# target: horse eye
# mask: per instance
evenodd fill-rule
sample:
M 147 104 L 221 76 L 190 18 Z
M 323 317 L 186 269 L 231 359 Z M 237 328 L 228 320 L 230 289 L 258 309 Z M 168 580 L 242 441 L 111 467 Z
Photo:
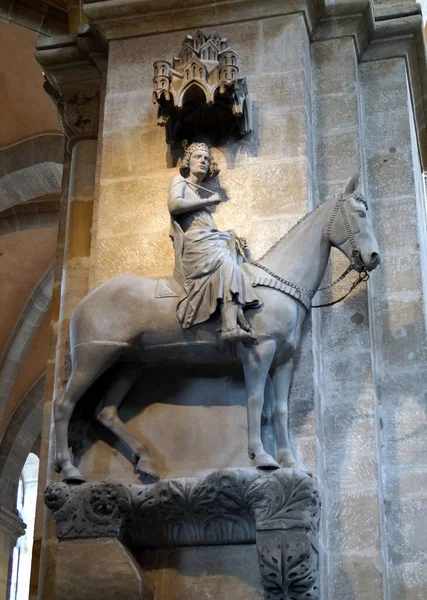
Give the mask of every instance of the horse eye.
M 366 218 L 366 213 L 362 211 L 358 211 L 359 216 L 362 218 Z

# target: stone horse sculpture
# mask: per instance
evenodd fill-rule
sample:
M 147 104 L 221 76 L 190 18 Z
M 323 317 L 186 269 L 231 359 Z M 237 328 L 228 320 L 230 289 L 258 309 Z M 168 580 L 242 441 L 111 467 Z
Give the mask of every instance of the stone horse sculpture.
M 155 298 L 158 280 L 132 275 L 118 276 L 108 281 L 87 295 L 75 309 L 70 326 L 70 342 L 72 362 L 72 373 L 64 392 L 54 403 L 56 443 L 56 466 L 65 481 L 84 481 L 80 472 L 72 463 L 68 445 L 68 426 L 75 405 L 92 384 L 115 364 L 116 376 L 97 410 L 97 419 L 129 446 L 134 456 L 136 471 L 146 480 L 156 481 L 158 477 L 156 466 L 146 447 L 127 430 L 117 413 L 120 403 L 141 372 L 141 363 L 208 364 L 227 364 L 238 361 L 242 363 L 247 393 L 248 445 L 249 456 L 258 468 L 300 467 L 293 454 L 289 441 L 287 403 L 293 368 L 293 355 L 300 341 L 301 327 L 325 273 L 332 245 L 337 248 L 351 261 L 352 268 L 360 273 L 373 270 L 379 263 L 378 246 L 366 214 L 367 206 L 361 195 L 356 192 L 357 178 L 352 178 L 342 196 L 329 200 L 307 215 L 268 251 L 260 261 L 249 266 L 263 307 L 248 310 L 245 314 L 259 341 L 258 345 L 247 347 L 237 342 L 234 353 L 220 345 L 216 324 L 211 321 L 183 330 L 176 316 L 177 297 Z M 266 381 L 270 373 L 276 397 L 273 419 L 278 454 L 275 459 L 265 451 L 261 438 L 261 421 Z

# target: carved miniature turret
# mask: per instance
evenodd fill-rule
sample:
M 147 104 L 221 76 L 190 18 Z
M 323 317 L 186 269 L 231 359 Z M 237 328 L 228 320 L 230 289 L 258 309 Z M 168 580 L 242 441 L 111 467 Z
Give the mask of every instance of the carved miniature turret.
M 154 83 L 153 102 L 159 104 L 158 123 L 166 126 L 167 143 L 176 142 L 199 135 L 212 136 L 216 128 L 216 136 L 244 135 L 250 131 L 250 114 L 247 110 L 246 83 L 244 78 L 239 78 L 238 55 L 229 46 L 226 38 L 223 38 L 215 31 L 208 35 L 199 30 L 193 35 L 187 35 L 183 41 L 179 54 L 173 58 L 172 65 L 167 61 L 161 60 L 154 62 Z
M 169 62 L 165 61 L 156 61 L 153 66 L 154 66 L 154 80 L 153 103 L 157 102 L 157 101 L 163 97 L 166 101 L 170 101 L 170 84 L 172 79 L 170 74 L 171 66 Z
M 238 79 L 238 74 L 239 70 L 237 66 L 237 60 L 238 56 L 235 52 L 228 48 L 228 49 L 220 53 L 220 68 L 219 73 L 220 93 L 225 93 L 226 89 L 228 88 L 235 91 L 239 88 Z

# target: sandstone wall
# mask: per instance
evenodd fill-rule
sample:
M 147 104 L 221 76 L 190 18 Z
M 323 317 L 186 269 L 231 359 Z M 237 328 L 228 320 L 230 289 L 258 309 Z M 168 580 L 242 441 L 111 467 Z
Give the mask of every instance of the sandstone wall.
M 258 258 L 309 210 L 311 167 L 309 147 L 311 121 L 311 85 L 308 36 L 302 14 L 221 26 L 221 33 L 241 57 L 241 73 L 246 76 L 253 102 L 254 132 L 247 138 L 216 149 L 214 153 L 221 170 L 219 178 L 222 191 L 231 200 L 222 206 L 215 217 L 220 228 L 234 230 L 248 239 L 254 256 Z M 110 48 L 102 142 L 99 195 L 95 212 L 95 226 L 92 240 L 91 287 L 121 273 L 158 276 L 171 274 L 173 269 L 173 248 L 168 236 L 167 190 L 170 177 L 178 170 L 170 164 L 164 130 L 156 125 L 156 107 L 151 104 L 153 61 L 160 58 L 170 59 L 182 45 L 183 32 L 144 37 L 112 42 Z M 147 439 L 164 476 L 193 475 L 212 468 L 251 465 L 247 455 L 245 394 L 240 376 L 191 377 L 178 384 L 170 372 L 168 378 L 142 376 L 129 402 L 128 425 L 140 437 Z M 83 460 L 94 461 L 96 475 L 100 477 L 111 475 L 128 479 L 130 470 L 126 458 L 110 450 L 100 441 Z M 306 454 L 310 467 L 314 467 L 314 428 L 312 412 L 307 415 L 300 412 L 298 446 Z M 295 383 L 306 407 L 312 406 L 312 386 L 306 379 L 311 370 L 309 341 Z M 145 406 L 144 414 L 136 415 Z

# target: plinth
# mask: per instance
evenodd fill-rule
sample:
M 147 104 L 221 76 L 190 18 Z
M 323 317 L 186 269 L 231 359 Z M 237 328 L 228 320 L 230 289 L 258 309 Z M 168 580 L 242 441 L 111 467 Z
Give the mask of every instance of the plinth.
M 56 600 L 90 600 L 101 597 L 107 600 L 123 596 L 128 600 L 192 600 L 215 597 L 237 600 L 314 600 L 319 598 L 317 537 L 319 516 L 319 501 L 313 478 L 306 473 L 288 469 L 264 473 L 250 468 L 218 470 L 203 478 L 188 478 L 164 480 L 152 485 L 125 485 L 111 481 L 100 481 L 73 486 L 63 483 L 53 483 L 46 489 L 45 500 L 56 522 L 59 544 L 54 585 Z

